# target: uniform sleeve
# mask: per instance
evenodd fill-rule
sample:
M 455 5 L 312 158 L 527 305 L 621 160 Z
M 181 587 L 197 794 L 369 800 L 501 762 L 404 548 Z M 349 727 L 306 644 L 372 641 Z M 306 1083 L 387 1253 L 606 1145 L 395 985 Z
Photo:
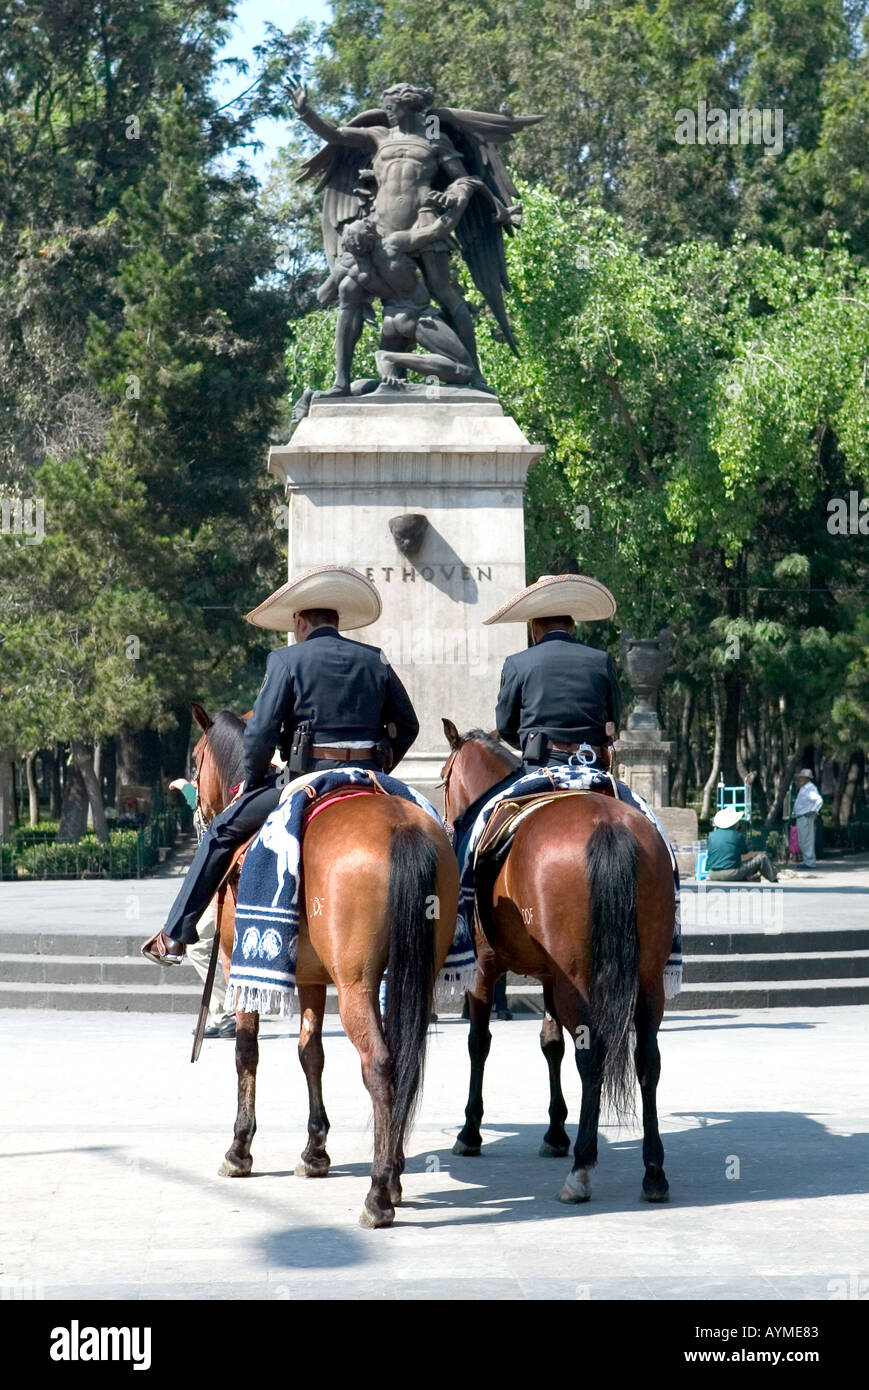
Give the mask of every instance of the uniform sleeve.
M 501 683 L 496 708 L 496 727 L 501 738 L 512 747 L 519 747 L 520 743 L 519 731 L 522 691 L 522 680 L 511 658 L 507 658 L 502 669 Z
M 247 723 L 244 736 L 244 771 L 246 787 L 256 786 L 263 782 L 280 738 L 282 725 L 291 718 L 293 707 L 292 679 L 280 652 L 274 651 L 268 658 L 265 679 L 256 700 L 251 717 Z
M 417 737 L 419 730 L 419 722 L 405 687 L 391 666 L 387 666 L 387 686 L 383 705 L 382 718 L 393 752 L 393 766 L 397 765 L 405 755 Z
M 608 655 L 607 664 L 609 679 L 609 689 L 607 701 L 608 717 L 615 725 L 616 733 L 619 731 L 622 708 L 622 696 L 616 669 L 612 657 Z

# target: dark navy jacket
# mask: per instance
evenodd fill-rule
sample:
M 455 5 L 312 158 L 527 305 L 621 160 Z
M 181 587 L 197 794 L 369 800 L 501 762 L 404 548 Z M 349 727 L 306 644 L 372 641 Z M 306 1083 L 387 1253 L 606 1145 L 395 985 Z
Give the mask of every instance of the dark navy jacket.
M 507 658 L 504 664 L 496 714 L 497 731 L 509 745 L 524 747 L 531 732 L 544 731 L 553 741 L 568 743 L 586 742 L 596 747 L 608 742 L 604 726 L 611 720 L 618 729 L 622 700 L 613 660 L 607 653 L 578 643 L 567 632 L 555 631 L 549 633 L 536 645 Z
M 266 675 L 244 734 L 244 774 L 247 788 L 262 783 L 276 746 L 287 759 L 298 724 L 311 720 L 314 744 L 329 745 L 342 742 L 390 740 L 396 765 L 418 736 L 419 724 L 407 692 L 380 649 L 345 638 L 337 630 L 325 626 L 314 630 L 305 641 L 271 652 L 267 662 Z

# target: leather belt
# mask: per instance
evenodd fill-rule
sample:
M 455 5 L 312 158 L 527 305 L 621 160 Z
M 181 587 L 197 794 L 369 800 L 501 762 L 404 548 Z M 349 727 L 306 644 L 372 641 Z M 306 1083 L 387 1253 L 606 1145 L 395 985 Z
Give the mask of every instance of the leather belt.
M 572 754 L 578 752 L 583 745 L 580 743 L 562 743 L 549 740 L 549 745 L 552 750 Z M 601 758 L 605 757 L 611 749 L 612 745 L 598 746 L 593 746 L 586 743 L 585 747 L 591 747 L 597 758 Z
M 591 747 L 596 759 L 607 773 L 612 770 L 613 756 L 613 745 L 609 744 L 602 746 L 593 746 L 586 743 L 585 748 Z M 561 753 L 576 754 L 583 745 L 577 743 L 571 744 L 555 742 L 549 739 L 550 750 Z
M 374 761 L 374 747 L 355 749 L 317 745 L 313 745 L 311 749 L 311 757 L 350 762 L 359 761 Z

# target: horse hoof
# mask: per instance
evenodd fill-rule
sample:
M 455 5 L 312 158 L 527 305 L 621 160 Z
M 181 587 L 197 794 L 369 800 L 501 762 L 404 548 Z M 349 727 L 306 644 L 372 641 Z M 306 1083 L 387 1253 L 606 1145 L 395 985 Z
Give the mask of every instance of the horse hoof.
M 301 1159 L 294 1169 L 294 1176 L 302 1178 L 322 1178 L 328 1176 L 330 1165 L 330 1161 L 327 1159 L 322 1162 Z
M 558 1196 L 559 1201 L 568 1204 L 577 1204 L 587 1202 L 591 1196 L 591 1183 L 590 1176 L 587 1170 L 576 1170 L 569 1173 L 566 1181 Z
M 654 1189 L 647 1191 L 644 1187 L 641 1193 L 641 1200 L 653 1203 L 664 1203 L 669 1201 L 669 1186 L 662 1189 Z
M 479 1156 L 481 1149 L 481 1144 L 473 1145 L 466 1144 L 462 1139 L 457 1139 L 451 1151 L 453 1155 L 462 1156 Z
M 366 1204 L 359 1218 L 359 1224 L 364 1227 L 373 1229 L 384 1228 L 394 1224 L 394 1210 L 372 1212 Z
M 553 1146 L 544 1140 L 541 1144 L 538 1153 L 542 1157 L 548 1157 L 563 1158 L 569 1153 L 569 1142 L 561 1146 Z
M 243 1159 L 231 1159 L 225 1157 L 218 1171 L 218 1175 L 222 1177 L 240 1178 L 248 1176 L 252 1169 L 252 1158 L 250 1157 Z

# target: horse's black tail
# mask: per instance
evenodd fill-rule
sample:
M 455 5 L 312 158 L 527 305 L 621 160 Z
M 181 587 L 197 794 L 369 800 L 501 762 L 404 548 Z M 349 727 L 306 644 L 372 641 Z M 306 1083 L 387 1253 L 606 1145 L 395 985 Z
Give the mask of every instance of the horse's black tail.
M 435 973 L 435 929 L 438 913 L 437 890 L 438 852 L 434 841 L 417 825 L 401 825 L 394 831 L 391 843 L 387 904 L 387 920 L 390 936 L 386 986 L 385 1037 L 391 1061 L 393 1131 L 401 1144 L 418 1102 L 423 1073 Z
M 635 1112 L 635 1090 L 631 1036 L 638 986 L 639 948 L 637 926 L 637 840 L 624 824 L 603 822 L 596 827 L 588 841 L 586 854 L 591 903 L 590 947 L 590 1016 L 592 1043 L 597 1039 L 606 1049 L 603 1080 L 603 1099 L 620 1119 Z

